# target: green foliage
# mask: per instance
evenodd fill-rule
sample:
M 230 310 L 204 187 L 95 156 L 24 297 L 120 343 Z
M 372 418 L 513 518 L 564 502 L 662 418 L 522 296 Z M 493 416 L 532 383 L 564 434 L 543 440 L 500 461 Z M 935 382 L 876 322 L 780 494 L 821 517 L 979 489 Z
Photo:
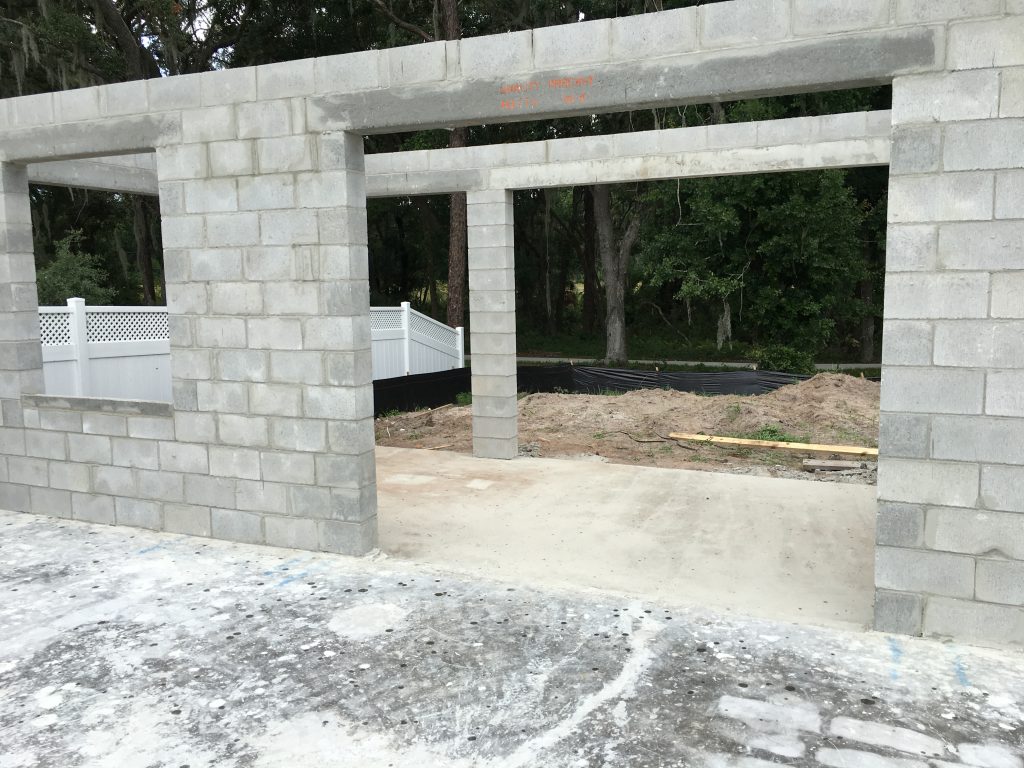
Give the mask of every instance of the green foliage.
M 472 404 L 472 392 L 460 392 L 462 393 L 457 393 L 455 401 L 457 405 L 462 406 L 468 406 Z
M 813 375 L 815 371 L 814 357 L 811 353 L 783 345 L 769 345 L 764 347 L 756 348 L 753 352 L 754 359 L 759 369 L 787 373 Z
M 75 297 L 83 298 L 88 305 L 109 305 L 116 293 L 111 287 L 100 257 L 80 250 L 82 233 L 76 229 L 55 243 L 56 249 L 55 258 L 37 272 L 37 285 L 40 305 L 64 305 L 67 299 Z
M 786 432 L 780 427 L 776 425 L 764 425 L 754 432 L 741 435 L 741 437 L 752 439 L 775 442 L 807 442 L 806 436 L 797 436 Z

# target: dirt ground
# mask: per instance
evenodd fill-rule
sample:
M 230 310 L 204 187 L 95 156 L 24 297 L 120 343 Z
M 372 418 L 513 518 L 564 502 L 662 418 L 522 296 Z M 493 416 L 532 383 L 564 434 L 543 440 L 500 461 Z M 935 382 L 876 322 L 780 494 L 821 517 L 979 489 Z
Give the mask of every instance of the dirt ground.
M 520 453 L 529 456 L 575 458 L 626 464 L 870 484 L 875 482 L 876 462 L 864 462 L 861 469 L 832 472 L 804 472 L 800 466 L 804 458 L 852 458 L 845 456 L 684 443 L 666 439 L 670 432 L 756 438 L 761 430 L 773 428 L 795 441 L 877 447 L 880 384 L 842 374 L 826 373 L 760 396 L 707 396 L 667 390 L 642 390 L 619 394 L 595 395 L 541 393 L 522 396 L 519 402 Z M 376 420 L 377 444 L 471 453 L 471 406 L 445 406 L 439 409 L 382 416 Z

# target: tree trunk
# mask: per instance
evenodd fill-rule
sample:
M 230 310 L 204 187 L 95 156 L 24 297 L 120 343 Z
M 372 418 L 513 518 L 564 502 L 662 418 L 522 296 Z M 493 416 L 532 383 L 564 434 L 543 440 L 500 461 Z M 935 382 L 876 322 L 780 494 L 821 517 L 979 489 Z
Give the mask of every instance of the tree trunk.
M 616 243 L 611 207 L 610 187 L 606 185 L 594 185 L 593 190 L 595 220 L 599 252 L 604 275 L 606 314 L 606 364 L 623 364 L 628 361 L 624 312 L 625 292 L 629 263 L 633 246 L 639 234 L 640 220 L 639 212 L 634 214 L 620 242 Z
M 597 318 L 597 305 L 599 288 L 597 270 L 596 243 L 597 238 L 594 211 L 593 191 L 591 187 L 586 187 L 582 190 L 584 209 L 584 222 L 582 258 L 583 280 L 583 293 L 582 322 L 584 334 L 591 336 L 596 332 Z
M 859 283 L 859 297 L 867 309 L 861 320 L 861 334 L 860 363 L 870 363 L 874 361 L 875 351 L 875 319 L 873 310 L 874 286 L 871 278 L 867 277 Z
M 468 260 L 468 237 L 467 198 L 465 192 L 451 193 L 450 203 L 448 270 L 448 291 L 447 324 L 453 327 L 465 326 L 465 316 Z M 466 147 L 466 128 L 457 128 L 451 132 L 449 147 Z
M 140 277 L 144 304 L 150 306 L 156 303 L 153 266 L 153 251 L 150 246 L 149 227 L 147 223 L 147 212 L 145 204 L 142 198 L 138 196 L 133 196 L 133 229 L 136 247 L 136 259 Z

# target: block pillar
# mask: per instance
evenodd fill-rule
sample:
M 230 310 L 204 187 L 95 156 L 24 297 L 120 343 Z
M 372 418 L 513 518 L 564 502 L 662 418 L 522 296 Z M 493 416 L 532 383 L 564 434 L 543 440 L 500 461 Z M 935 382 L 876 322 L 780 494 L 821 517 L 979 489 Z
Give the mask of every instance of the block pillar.
M 468 224 L 468 269 L 473 410 L 472 419 L 474 456 L 486 458 L 512 459 L 518 455 L 517 419 L 515 291 L 512 191 L 508 190 L 489 190 L 467 193 Z
M 41 393 L 43 389 L 42 362 L 28 180 L 25 166 L 0 162 L 0 429 L 17 429 L 24 426 L 20 396 L 26 393 Z M 7 433 L 12 441 L 17 442 L 13 432 Z
M 875 626 L 882 631 L 945 637 L 981 644 L 1024 646 L 1024 169 L 1024 15 L 950 22 L 944 73 L 895 78 L 893 85 L 893 138 L 890 185 L 880 437 Z
M 187 111 L 182 117 L 185 142 L 157 150 L 171 337 L 175 441 L 199 444 L 185 486 L 185 499 L 214 537 L 357 555 L 376 547 L 376 498 L 365 188 L 362 138 L 348 133 L 307 133 L 302 98 Z

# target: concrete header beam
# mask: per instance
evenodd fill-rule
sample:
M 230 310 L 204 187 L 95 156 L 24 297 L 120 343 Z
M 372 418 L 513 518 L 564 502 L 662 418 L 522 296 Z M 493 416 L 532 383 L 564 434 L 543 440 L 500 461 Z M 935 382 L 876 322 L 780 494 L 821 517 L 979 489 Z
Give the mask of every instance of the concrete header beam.
M 437 194 L 490 189 L 520 189 L 825 168 L 885 165 L 889 160 L 890 111 L 877 111 L 565 139 L 459 148 L 366 155 L 367 197 Z M 31 182 L 157 195 L 157 181 L 151 154 L 94 160 L 64 161 L 29 165 Z
M 945 65 L 945 19 L 904 18 L 892 11 L 888 0 L 850 7 L 804 0 L 736 0 L 699 7 L 482 37 L 88 88 L 0 101 L 0 160 L 22 162 L 128 153 L 181 143 L 252 138 L 268 112 L 288 111 L 288 132 L 349 131 L 374 134 L 430 127 L 529 120 L 885 83 L 898 75 L 940 71 Z

